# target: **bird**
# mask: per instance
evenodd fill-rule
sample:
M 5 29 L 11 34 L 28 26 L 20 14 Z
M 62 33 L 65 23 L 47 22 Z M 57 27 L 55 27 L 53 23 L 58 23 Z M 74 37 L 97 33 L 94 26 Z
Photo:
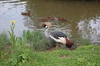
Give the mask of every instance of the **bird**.
M 64 18 L 62 18 L 58 17 L 58 21 L 68 21 L 68 19 Z
M 44 22 L 50 21 L 47 19 L 43 18 L 39 19 Z
M 48 20 L 55 20 L 55 18 L 53 17 L 47 17 Z
M 54 41 L 55 43 L 62 44 L 69 48 L 70 51 L 71 46 L 72 48 L 73 43 L 63 32 L 57 31 L 53 31 L 49 33 L 48 32 L 49 28 L 51 27 L 51 23 L 49 22 L 45 22 L 44 21 L 43 26 L 45 29 L 44 33 L 46 37 L 47 38 Z
M 21 15 L 30 16 L 30 11 L 26 12 L 28 13 L 21 12 Z

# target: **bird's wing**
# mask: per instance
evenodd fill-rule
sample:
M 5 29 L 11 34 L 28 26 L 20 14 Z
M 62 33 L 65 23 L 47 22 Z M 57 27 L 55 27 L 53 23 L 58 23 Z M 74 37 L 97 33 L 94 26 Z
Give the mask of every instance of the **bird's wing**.
M 49 36 L 50 36 L 50 38 L 57 42 L 64 44 L 66 44 L 66 42 L 65 38 L 67 38 L 67 37 L 64 33 L 57 31 L 53 31 L 55 32 L 51 32 Z
M 51 39 L 52 39 L 57 42 L 62 42 L 58 39 L 57 39 L 51 35 L 49 35 Z
M 49 34 L 50 38 L 59 43 L 66 44 L 66 41 L 64 37 L 57 37 L 60 39 L 57 39 L 51 35 L 50 36 Z
M 54 38 L 59 39 L 59 37 L 67 38 L 67 36 L 63 33 L 58 31 L 54 31 L 49 34 L 52 35 Z

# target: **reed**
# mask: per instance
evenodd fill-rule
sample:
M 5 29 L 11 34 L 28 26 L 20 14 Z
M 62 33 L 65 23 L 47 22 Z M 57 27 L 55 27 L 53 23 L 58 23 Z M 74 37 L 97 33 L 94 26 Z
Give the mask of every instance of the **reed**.
M 89 38 L 82 38 L 84 39 L 80 39 L 79 42 L 81 45 L 91 45 L 91 42 Z
M 4 48 L 9 42 L 9 40 L 5 32 L 1 32 L 3 33 L 0 33 L 0 51 L 4 49 Z
M 17 21 L 14 20 L 14 21 L 10 21 L 11 24 L 10 29 L 11 27 L 11 31 L 12 32 L 8 31 L 10 36 L 10 40 L 13 47 L 16 43 L 16 38 L 14 32 L 15 24 L 13 23 Z
M 100 61 L 99 57 L 100 59 L 100 47 L 98 46 L 91 45 L 87 45 L 87 44 L 91 44 L 89 42 L 89 40 L 85 39 L 81 41 L 80 41 L 81 43 L 80 44 L 86 45 L 84 46 L 80 47 L 72 51 L 67 50 L 63 49 L 54 50 L 50 51 L 49 50 L 46 52 L 44 52 L 42 51 L 50 48 L 52 48 L 52 44 L 48 43 L 48 41 L 45 37 L 43 32 L 41 31 L 35 31 L 31 32 L 30 30 L 26 31 L 23 31 L 23 36 L 21 37 L 16 37 L 14 33 L 14 27 L 15 26 L 11 25 L 11 30 L 13 31 L 9 32 L 10 36 L 10 40 L 12 44 L 14 47 L 15 48 L 10 47 L 11 51 L 0 51 L 0 66 L 52 66 L 50 65 L 55 66 L 60 66 L 58 65 L 63 66 L 98 66 L 100 65 L 99 61 Z M 1 33 L 0 36 L 0 49 L 5 48 L 5 46 L 8 42 L 8 41 L 7 37 L 5 33 Z M 33 51 L 33 49 L 35 50 L 39 50 L 39 51 L 41 50 L 42 52 L 37 52 Z
M 32 47 L 34 50 L 41 50 L 39 51 L 44 50 L 51 48 L 52 47 L 52 43 L 51 45 L 45 37 L 43 32 L 41 31 L 35 31 L 33 32 L 29 32 L 29 34 L 27 38 L 28 42 Z

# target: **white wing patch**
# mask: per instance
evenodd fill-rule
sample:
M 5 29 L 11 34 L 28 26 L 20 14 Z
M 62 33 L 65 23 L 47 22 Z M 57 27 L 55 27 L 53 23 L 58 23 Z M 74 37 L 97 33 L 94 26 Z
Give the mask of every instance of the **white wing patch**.
M 66 44 L 66 41 L 64 37 L 58 37 L 61 42 L 61 43 Z
M 53 36 L 49 35 L 51 39 L 52 38 L 54 41 L 59 42 L 63 44 L 66 44 L 66 41 L 64 37 L 58 37 L 59 39 L 54 38 Z
M 49 35 L 50 37 L 51 38 L 57 42 L 62 42 L 60 40 L 53 37 L 54 36 Z

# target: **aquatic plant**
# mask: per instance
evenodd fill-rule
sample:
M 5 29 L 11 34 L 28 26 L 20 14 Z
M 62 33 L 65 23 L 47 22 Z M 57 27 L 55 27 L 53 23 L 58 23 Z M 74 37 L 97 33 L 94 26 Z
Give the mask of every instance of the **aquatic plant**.
M 0 50 L 3 50 L 5 46 L 9 43 L 9 41 L 5 32 L 1 32 L 3 33 L 0 33 Z
M 48 49 L 52 47 L 52 44 L 48 43 L 48 41 L 45 37 L 43 32 L 41 31 L 36 31 L 32 32 L 29 32 L 29 34 L 27 38 L 29 45 L 31 45 L 34 50 L 44 50 Z
M 80 39 L 79 43 L 82 45 L 91 45 L 91 43 L 90 38 L 83 38 L 85 39 Z
M 17 48 L 19 46 L 20 47 L 24 46 L 22 47 L 25 47 L 27 43 L 27 39 L 29 31 L 30 30 L 26 31 L 23 31 L 23 33 L 22 37 L 16 37 L 16 44 Z
M 25 45 L 27 41 L 27 37 L 29 30 L 27 31 L 23 31 L 23 36 L 21 37 L 16 37 L 16 35 L 14 33 L 15 24 L 13 24 L 17 21 L 15 19 L 14 21 L 10 21 L 11 24 L 10 29 L 11 27 L 11 31 L 12 32 L 8 31 L 10 36 L 10 40 L 13 47 L 15 46 L 18 47 L 25 46 Z
M 12 50 L 8 52 L 6 51 L 0 51 L 0 66 L 52 66 L 50 65 L 55 66 L 80 66 L 78 65 L 85 66 L 98 66 L 100 65 L 99 60 L 100 62 L 100 48 L 99 46 L 89 45 L 87 47 L 87 44 L 90 44 L 88 43 L 84 43 L 82 44 L 86 44 L 86 45 L 78 48 L 76 50 L 70 51 L 63 49 L 54 50 L 54 51 L 49 50 L 46 52 L 34 52 L 33 49 L 36 50 L 45 50 L 53 46 L 51 45 L 53 44 L 48 43 L 46 37 L 45 39 L 44 35 L 42 31 L 35 31 L 31 32 L 30 30 L 26 31 L 23 31 L 23 36 L 21 37 L 16 37 L 14 33 L 14 25 L 13 28 L 10 29 L 13 31 L 9 32 L 10 36 L 11 43 L 12 43 L 14 47 L 18 47 L 16 48 L 11 48 L 13 47 L 9 48 L 12 49 Z M 3 45 L 8 43 L 8 40 L 6 34 L 2 33 L 0 35 L 0 50 L 2 46 Z M 88 39 L 86 39 L 82 41 L 86 42 L 84 41 Z M 28 46 L 25 45 L 28 44 Z M 4 46 L 3 48 L 5 48 Z M 12 25 L 11 26 L 12 28 Z M 66 61 L 67 60 L 69 61 Z
M 15 24 L 13 24 L 17 21 L 15 19 L 14 21 L 10 21 L 11 24 L 10 29 L 11 27 L 11 31 L 12 32 L 8 31 L 10 36 L 10 40 L 13 47 L 15 43 L 16 44 L 15 42 L 17 41 L 15 41 L 16 39 L 14 32 Z

